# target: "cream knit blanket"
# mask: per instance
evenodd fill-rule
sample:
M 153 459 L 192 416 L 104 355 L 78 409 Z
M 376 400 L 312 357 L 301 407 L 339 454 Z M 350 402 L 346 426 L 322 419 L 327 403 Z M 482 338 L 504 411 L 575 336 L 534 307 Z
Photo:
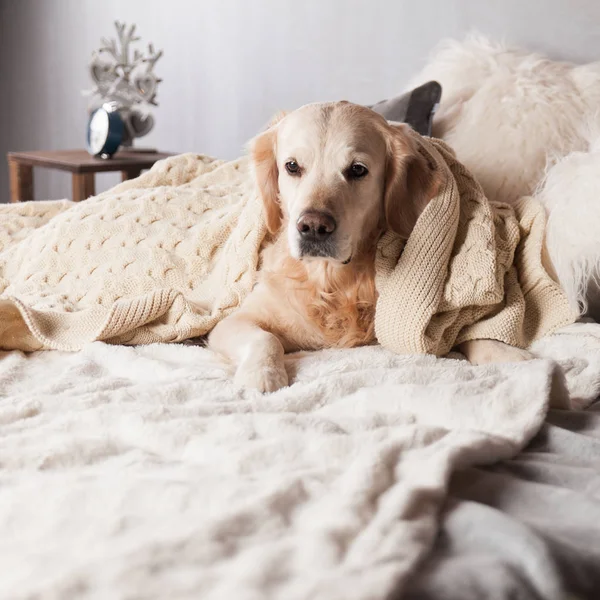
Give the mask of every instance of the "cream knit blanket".
M 260 201 L 255 194 L 247 157 L 228 163 L 189 153 L 157 163 L 149 172 L 82 203 L 36 202 L 0 207 L 0 348 L 28 350 L 45 349 L 76 350 L 92 340 L 124 344 L 174 342 L 208 333 L 216 323 L 240 305 L 254 283 L 266 230 Z M 496 338 L 521 347 L 574 319 L 564 294 L 548 273 L 544 260 L 544 212 L 533 199 L 523 199 L 514 210 L 505 205 L 491 206 L 474 180 L 443 143 L 418 137 L 419 142 L 444 176 L 444 183 L 421 217 L 403 251 L 401 240 L 388 232 L 381 241 L 376 263 L 379 298 L 376 311 L 376 333 L 381 344 L 396 352 L 446 354 L 456 342 L 477 338 Z
M 99 340 L 123 344 L 145 344 L 155 342 L 175 342 L 205 334 L 241 303 L 253 286 L 261 245 L 266 234 L 261 205 L 254 192 L 246 158 L 228 163 L 189 153 L 156 163 L 149 172 L 84 202 L 32 202 L 0 208 L 0 347 L 7 349 L 41 349 L 78 350 L 87 342 Z
M 546 215 L 543 206 L 531 197 L 523 197 L 513 206 L 488 201 L 481 187 L 443 141 L 413 134 L 420 150 L 435 166 L 441 176 L 441 186 L 420 217 L 406 244 L 394 233 L 388 231 L 380 241 L 376 264 L 376 284 L 379 295 L 375 315 L 376 337 L 382 345 L 398 353 L 426 353 L 444 356 L 457 344 L 472 339 L 496 339 L 520 348 L 527 348 L 532 342 L 562 326 L 573 323 L 576 319 L 565 294 L 556 280 L 545 246 Z

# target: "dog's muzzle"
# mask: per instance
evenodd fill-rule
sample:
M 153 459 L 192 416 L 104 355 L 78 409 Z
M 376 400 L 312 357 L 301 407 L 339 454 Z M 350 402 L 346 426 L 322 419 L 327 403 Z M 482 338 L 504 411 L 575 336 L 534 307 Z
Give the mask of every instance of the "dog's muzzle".
M 308 210 L 301 214 L 296 223 L 296 228 L 299 235 L 299 248 L 301 256 L 314 257 L 334 257 L 336 253 L 336 245 L 334 239 L 334 235 L 337 225 L 334 217 L 330 214 L 325 212 L 313 210 Z

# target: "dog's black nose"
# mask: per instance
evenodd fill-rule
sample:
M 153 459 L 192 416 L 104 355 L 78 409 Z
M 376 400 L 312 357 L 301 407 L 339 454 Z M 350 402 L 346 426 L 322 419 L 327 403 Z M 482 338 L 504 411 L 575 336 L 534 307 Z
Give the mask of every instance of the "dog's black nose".
M 336 230 L 336 222 L 332 215 L 320 211 L 310 210 L 303 213 L 299 218 L 296 225 L 298 231 L 303 238 L 319 241 L 324 240 L 330 236 Z

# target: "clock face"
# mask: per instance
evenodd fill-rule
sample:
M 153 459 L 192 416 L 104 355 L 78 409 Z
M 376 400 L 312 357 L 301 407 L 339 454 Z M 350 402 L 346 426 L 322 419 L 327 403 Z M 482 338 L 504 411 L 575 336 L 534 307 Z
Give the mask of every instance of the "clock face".
M 101 108 L 96 110 L 89 123 L 89 151 L 93 154 L 97 154 L 101 152 L 107 140 L 109 133 L 109 118 L 107 112 Z

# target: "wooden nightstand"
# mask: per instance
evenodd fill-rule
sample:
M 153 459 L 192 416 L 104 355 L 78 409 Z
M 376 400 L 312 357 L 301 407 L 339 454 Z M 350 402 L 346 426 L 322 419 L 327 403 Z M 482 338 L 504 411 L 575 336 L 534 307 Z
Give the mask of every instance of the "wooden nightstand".
M 157 161 L 173 155 L 168 153 L 137 151 L 127 151 L 117 152 L 111 159 L 102 159 L 93 157 L 84 150 L 64 150 L 60 151 L 43 151 L 11 152 L 7 154 L 10 177 L 10 202 L 16 202 L 32 200 L 34 196 L 33 183 L 33 166 L 62 170 L 72 173 L 72 200 L 81 201 L 95 194 L 95 173 L 121 171 L 123 181 L 136 177 L 145 169 L 149 169 Z

